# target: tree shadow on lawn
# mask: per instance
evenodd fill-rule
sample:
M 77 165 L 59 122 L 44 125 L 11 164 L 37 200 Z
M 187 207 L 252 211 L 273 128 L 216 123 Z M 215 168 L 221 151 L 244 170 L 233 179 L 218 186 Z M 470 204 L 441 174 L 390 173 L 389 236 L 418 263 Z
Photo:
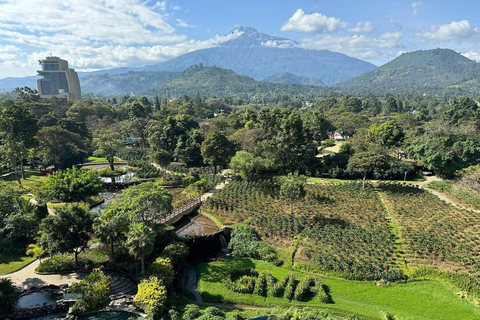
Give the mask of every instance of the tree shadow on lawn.
M 198 276 L 199 280 L 210 282 L 223 282 L 223 281 L 228 273 L 234 270 L 250 268 L 255 268 L 255 264 L 251 260 L 247 259 L 239 258 L 235 258 L 237 259 L 228 260 L 225 262 L 218 262 L 208 263 L 201 264 L 198 268 Z
M 21 258 L 26 258 L 27 256 L 20 254 L 0 254 L 0 264 L 9 264 L 13 262 L 21 262 L 25 261 Z

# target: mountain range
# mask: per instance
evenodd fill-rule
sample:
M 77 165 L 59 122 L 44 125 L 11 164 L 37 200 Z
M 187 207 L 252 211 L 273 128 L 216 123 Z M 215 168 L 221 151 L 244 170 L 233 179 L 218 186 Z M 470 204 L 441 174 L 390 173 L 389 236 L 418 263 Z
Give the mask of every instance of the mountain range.
M 162 63 L 141 67 L 126 67 L 79 74 L 83 93 L 110 95 L 135 94 L 166 94 L 168 90 L 172 99 L 178 94 L 197 94 L 223 96 L 227 94 L 238 97 L 250 94 L 268 96 L 272 95 L 299 94 L 319 95 L 324 92 L 391 94 L 406 92 L 422 93 L 429 92 L 445 94 L 477 96 L 480 91 L 480 68 L 479 64 L 450 49 L 436 49 L 404 53 L 393 60 L 377 68 L 370 63 L 341 54 L 325 50 L 308 50 L 299 47 L 299 43 L 292 40 L 268 35 L 248 27 L 239 27 L 225 36 L 228 40 L 212 48 L 193 51 Z M 8 78 L 0 80 L 0 90 L 12 90 L 16 87 L 28 86 L 36 87 L 36 76 L 20 78 Z

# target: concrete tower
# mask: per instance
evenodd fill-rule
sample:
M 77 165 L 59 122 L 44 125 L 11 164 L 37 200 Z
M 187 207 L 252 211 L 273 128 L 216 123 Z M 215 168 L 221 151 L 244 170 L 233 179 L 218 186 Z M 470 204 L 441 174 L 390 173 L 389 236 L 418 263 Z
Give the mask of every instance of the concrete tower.
M 37 71 L 39 76 L 44 77 L 37 80 L 37 89 L 41 98 L 50 98 L 54 96 L 60 98 L 65 98 L 71 100 L 81 100 L 81 91 L 80 84 L 77 72 L 74 69 L 68 68 L 68 62 L 57 57 L 50 56 L 43 60 L 39 60 L 42 70 Z

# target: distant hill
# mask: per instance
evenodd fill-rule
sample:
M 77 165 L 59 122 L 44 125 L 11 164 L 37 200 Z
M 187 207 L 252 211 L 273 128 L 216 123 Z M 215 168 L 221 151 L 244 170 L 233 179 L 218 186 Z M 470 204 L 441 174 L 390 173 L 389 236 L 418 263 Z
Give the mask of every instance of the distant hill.
M 373 64 L 338 53 L 325 50 L 309 50 L 296 47 L 297 43 L 292 40 L 267 35 L 249 27 L 239 27 L 226 35 L 232 39 L 212 48 L 199 50 L 185 54 L 165 62 L 136 69 L 143 71 L 175 71 L 180 72 L 195 64 L 202 64 L 206 66 L 215 66 L 230 69 L 239 74 L 247 75 L 257 80 L 261 80 L 273 75 L 286 72 L 300 76 L 314 77 L 329 85 L 337 83 L 351 78 L 375 68 Z M 114 68 L 111 72 L 117 72 Z
M 455 84 L 461 83 L 480 75 L 480 65 L 474 61 L 469 59 L 454 51 L 449 49 L 432 49 L 434 50 L 418 51 L 405 53 L 388 63 L 373 70 L 341 83 L 335 86 L 337 89 L 359 93 L 371 93 L 388 92 L 392 93 L 406 91 L 416 91 L 420 89 L 430 89 L 441 90 Z
M 107 95 L 119 95 L 131 93 L 137 93 L 160 84 L 181 74 L 180 72 L 137 72 L 129 71 L 131 72 L 120 74 L 88 74 L 80 77 L 81 88 L 83 93 L 97 93 Z
M 31 88 L 36 89 L 36 80 L 40 77 L 34 76 L 31 76 L 27 77 L 16 77 L 18 78 L 11 77 L 0 79 L 0 91 L 12 91 L 16 88 L 19 87 L 24 87 L 26 86 Z
M 246 99 L 249 98 L 275 97 L 281 95 L 297 96 L 306 95 L 318 96 L 330 91 L 326 88 L 317 86 L 305 86 L 290 84 L 280 84 L 257 81 L 247 76 L 237 74 L 231 70 L 215 67 L 206 67 L 199 65 L 193 65 L 181 75 L 140 93 L 150 95 L 157 94 L 160 96 L 166 96 L 168 90 L 168 95 L 172 98 L 177 98 L 186 95 L 192 96 L 198 93 L 205 96 L 228 97 L 233 97 Z
M 294 84 L 303 85 L 309 85 L 324 86 L 325 84 L 320 80 L 316 78 L 303 76 L 298 76 L 291 73 L 280 73 L 268 77 L 262 80 L 262 81 L 266 82 L 275 83 Z

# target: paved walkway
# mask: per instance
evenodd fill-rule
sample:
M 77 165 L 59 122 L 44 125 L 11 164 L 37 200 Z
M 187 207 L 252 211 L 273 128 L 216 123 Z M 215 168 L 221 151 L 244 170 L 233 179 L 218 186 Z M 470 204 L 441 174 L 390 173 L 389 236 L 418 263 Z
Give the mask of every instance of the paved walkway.
M 40 275 L 35 273 L 34 271 L 40 263 L 38 259 L 26 267 L 16 272 L 1 276 L 0 274 L 0 278 L 8 278 L 12 280 L 14 284 L 20 291 L 27 290 L 34 286 L 37 287 L 45 286 L 50 284 L 57 285 L 67 284 L 70 285 L 74 283 L 78 282 L 86 276 L 86 274 L 80 274 L 74 273 L 66 274 L 44 275 Z

